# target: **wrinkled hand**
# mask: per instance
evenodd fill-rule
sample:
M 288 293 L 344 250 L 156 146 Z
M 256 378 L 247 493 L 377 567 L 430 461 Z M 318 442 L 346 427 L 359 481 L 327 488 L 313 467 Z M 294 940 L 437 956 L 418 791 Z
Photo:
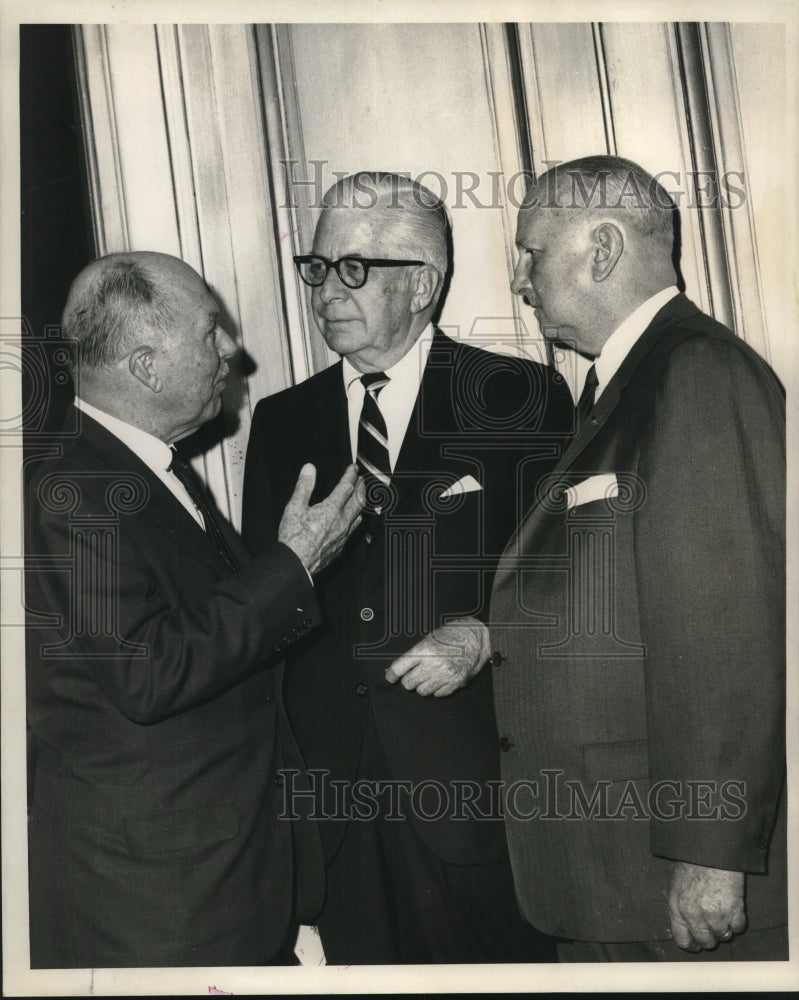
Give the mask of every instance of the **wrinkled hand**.
M 286 506 L 278 530 L 278 540 L 292 549 L 311 574 L 315 573 L 326 567 L 341 551 L 349 536 L 361 522 L 360 512 L 364 502 L 364 488 L 355 464 L 348 466 L 339 482 L 324 500 L 312 506 L 308 502 L 312 494 L 316 480 L 316 468 L 307 463 L 301 469 L 292 496 Z
M 744 902 L 744 873 L 677 862 L 673 869 L 669 899 L 669 910 L 673 940 L 683 949 L 695 952 L 716 947 L 717 942 L 723 942 L 744 931 L 747 923 Z
M 444 697 L 464 686 L 480 671 L 490 655 L 489 633 L 487 627 L 475 618 L 464 618 L 452 622 L 435 630 L 401 656 L 386 670 L 385 677 L 391 684 L 401 679 L 402 686 L 423 696 L 432 694 L 437 697 Z

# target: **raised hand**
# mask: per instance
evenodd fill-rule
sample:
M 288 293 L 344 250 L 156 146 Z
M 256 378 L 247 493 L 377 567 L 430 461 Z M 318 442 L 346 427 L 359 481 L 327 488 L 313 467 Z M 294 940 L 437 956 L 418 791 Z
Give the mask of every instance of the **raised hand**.
M 339 482 L 325 499 L 314 505 L 308 505 L 316 480 L 316 468 L 311 464 L 305 464 L 300 471 L 293 494 L 286 506 L 278 530 L 278 540 L 292 549 L 311 574 L 319 572 L 338 556 L 350 535 L 361 522 L 361 512 L 364 501 L 364 488 L 355 464 L 348 466 Z

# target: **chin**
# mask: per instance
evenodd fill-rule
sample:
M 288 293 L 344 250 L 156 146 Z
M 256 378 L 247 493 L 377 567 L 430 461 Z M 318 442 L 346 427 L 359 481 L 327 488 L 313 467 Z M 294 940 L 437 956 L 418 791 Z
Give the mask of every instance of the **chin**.
M 357 331 L 351 330 L 349 324 L 341 323 L 320 324 L 321 335 L 329 349 L 339 354 L 344 355 L 360 349 L 364 348 L 363 338 L 358 336 Z

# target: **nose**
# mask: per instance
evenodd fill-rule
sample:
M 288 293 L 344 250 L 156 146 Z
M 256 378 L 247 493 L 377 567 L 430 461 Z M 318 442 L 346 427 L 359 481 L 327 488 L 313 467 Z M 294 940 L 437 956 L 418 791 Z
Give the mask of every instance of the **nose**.
M 513 294 L 521 296 L 528 294 L 532 291 L 532 286 L 529 274 L 529 265 L 527 259 L 527 255 L 521 254 L 516 264 L 510 286 L 510 289 Z
M 313 291 L 320 299 L 324 303 L 328 303 L 337 299 L 345 298 L 347 292 L 347 288 L 340 279 L 334 268 L 330 267 L 321 286 L 316 286 Z
M 218 354 L 222 359 L 226 359 L 234 355 L 238 349 L 234 341 L 222 327 L 217 324 L 216 331 L 216 346 Z

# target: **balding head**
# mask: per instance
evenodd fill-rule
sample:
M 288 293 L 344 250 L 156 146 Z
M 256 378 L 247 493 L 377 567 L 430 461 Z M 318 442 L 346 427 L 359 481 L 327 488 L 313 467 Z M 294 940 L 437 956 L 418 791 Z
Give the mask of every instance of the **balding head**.
M 150 333 L 163 336 L 168 329 L 171 316 L 169 282 L 177 275 L 194 275 L 192 269 L 180 259 L 168 255 L 149 252 L 128 252 L 107 255 L 92 262 L 75 279 L 70 289 L 62 320 L 63 331 L 73 345 L 75 367 L 82 369 L 111 368 L 129 353 L 137 339 Z
M 620 157 L 597 155 L 578 159 L 557 165 L 542 175 L 528 192 L 524 200 L 523 209 L 539 205 L 557 214 L 564 222 L 580 220 L 581 215 L 590 213 L 593 219 L 603 218 L 611 219 L 624 226 L 630 236 L 642 246 L 647 245 L 649 254 L 671 254 L 674 232 L 674 203 L 663 187 L 637 163 Z
M 511 287 L 513 292 L 524 297 L 534 309 L 546 336 L 570 342 L 588 356 L 598 356 L 605 341 L 624 319 L 651 296 L 676 281 L 672 257 L 674 233 L 674 206 L 664 189 L 636 163 L 617 157 L 593 156 L 558 165 L 542 175 L 529 190 L 518 216 L 517 240 L 520 256 Z
M 170 442 L 186 435 L 219 412 L 223 380 L 228 368 L 224 360 L 235 352 L 235 345 L 217 323 L 217 305 L 200 276 L 182 260 L 166 254 L 142 251 L 110 254 L 89 264 L 72 283 L 63 317 L 64 331 L 72 342 L 77 385 L 80 396 L 107 412 Z

